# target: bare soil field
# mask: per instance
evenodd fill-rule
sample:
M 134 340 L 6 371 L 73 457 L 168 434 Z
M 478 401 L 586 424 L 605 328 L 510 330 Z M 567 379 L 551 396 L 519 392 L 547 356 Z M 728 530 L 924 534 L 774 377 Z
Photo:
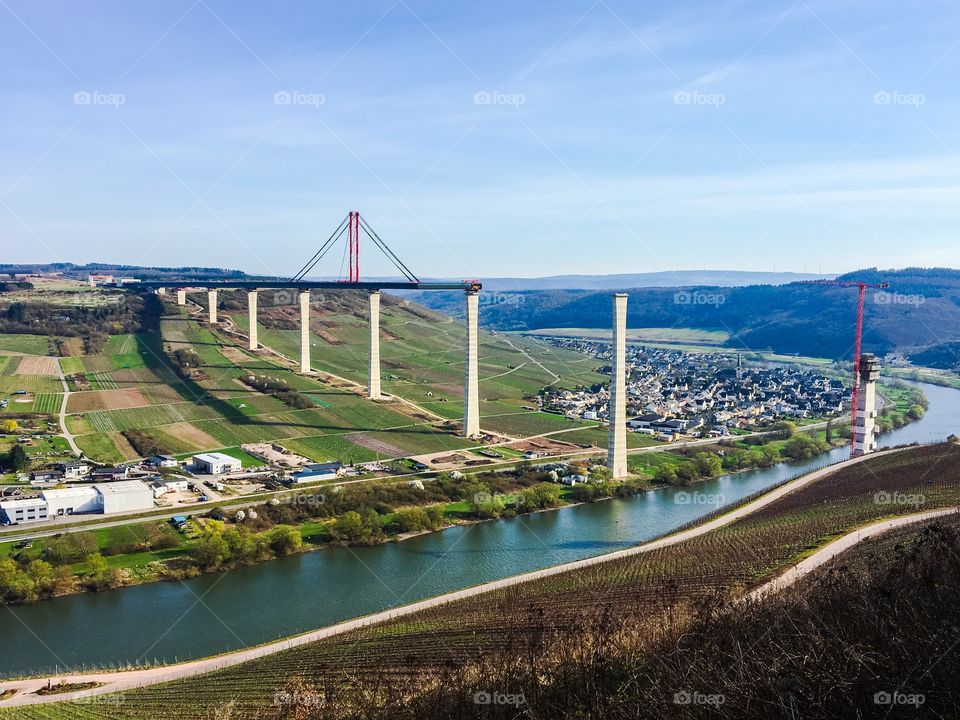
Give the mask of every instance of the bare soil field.
M 122 434 L 118 432 L 119 433 L 110 433 L 109 436 L 121 454 L 128 460 L 132 460 L 138 458 L 139 454 Z
M 219 349 L 226 359 L 235 363 L 242 363 L 249 362 L 251 358 L 243 351 L 237 347 L 229 346 L 224 346 Z
M 202 430 L 189 423 L 176 423 L 178 424 L 167 425 L 162 428 L 167 434 L 192 444 L 199 448 L 214 448 L 223 444 Z
M 522 452 L 533 451 L 543 454 L 558 454 L 572 452 L 580 448 L 576 445 L 547 438 L 537 438 L 513 443 L 506 446 L 511 449 L 517 450 Z
M 351 433 L 343 436 L 345 440 L 380 454 L 391 457 L 403 457 L 407 452 L 388 443 L 371 437 L 365 433 Z
M 254 456 L 264 460 L 270 464 L 282 465 L 290 467 L 299 467 L 310 462 L 309 459 L 291 452 L 280 446 L 275 446 L 270 443 L 257 443 L 253 444 L 245 444 L 241 445 L 242 449 Z
M 20 360 L 19 364 L 15 371 L 14 375 L 37 375 L 54 376 L 59 374 L 59 363 L 57 359 L 53 357 L 24 356 Z
M 149 405 L 150 403 L 137 388 L 132 388 L 86 392 L 79 392 L 71 395 L 68 406 L 68 412 L 73 413 L 101 410 L 114 410 L 118 409 L 142 407 Z

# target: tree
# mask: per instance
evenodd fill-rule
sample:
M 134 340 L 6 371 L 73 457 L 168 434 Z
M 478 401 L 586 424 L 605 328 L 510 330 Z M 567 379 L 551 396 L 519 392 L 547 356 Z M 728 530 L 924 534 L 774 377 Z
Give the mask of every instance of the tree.
M 29 467 L 30 461 L 24 449 L 18 443 L 10 451 L 8 455 L 8 466 L 15 472 L 23 472 Z
M 712 477 L 719 476 L 722 471 L 722 462 L 718 456 L 714 454 L 705 452 L 700 452 L 695 455 L 694 462 L 701 477 Z
M 397 527 L 400 532 L 418 532 L 432 528 L 433 523 L 425 510 L 421 508 L 409 508 L 397 512 L 394 521 Z
M 302 546 L 302 537 L 298 528 L 290 525 L 278 525 L 269 532 L 270 549 L 278 556 L 289 555 L 299 550 Z
M 217 567 L 230 559 L 230 548 L 223 536 L 220 523 L 213 521 L 206 527 L 204 535 L 196 541 L 191 551 L 191 555 L 201 568 L 206 569 Z
M 357 541 L 361 537 L 363 530 L 363 519 L 357 511 L 347 511 L 340 516 L 333 525 L 333 535 L 342 541 L 353 542 Z
M 18 430 L 19 426 L 16 420 L 8 418 L 0 421 L 0 431 L 9 434 L 16 432 Z
M 672 464 L 664 464 L 655 468 L 653 476 L 654 481 L 670 485 L 676 484 L 678 480 L 677 467 Z
M 796 425 L 794 422 L 786 420 L 781 420 L 774 425 L 774 429 L 777 433 L 777 436 L 782 439 L 788 439 L 792 437 L 796 430 Z
M 918 420 L 923 417 L 925 411 L 924 407 L 919 404 L 911 405 L 907 412 L 907 417 L 913 420 Z
M 821 442 L 809 435 L 801 433 L 793 437 L 784 445 L 783 454 L 788 457 L 795 460 L 808 459 L 813 457 L 827 449 L 824 443 Z
M 777 463 L 780 459 L 780 454 L 776 447 L 769 445 L 763 445 L 760 450 L 760 457 L 759 464 L 763 467 L 768 467 Z
M 825 439 L 828 444 L 832 444 L 833 440 L 833 419 L 831 418 L 827 420 L 825 432 Z

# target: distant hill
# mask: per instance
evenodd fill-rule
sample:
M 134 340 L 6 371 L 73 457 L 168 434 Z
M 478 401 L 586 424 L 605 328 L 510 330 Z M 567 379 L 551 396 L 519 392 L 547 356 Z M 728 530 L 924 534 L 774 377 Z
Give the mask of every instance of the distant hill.
M 513 291 L 559 289 L 609 290 L 640 287 L 681 287 L 695 285 L 731 287 L 759 284 L 780 285 L 792 282 L 832 278 L 836 276 L 804 273 L 709 270 L 680 270 L 643 273 L 597 275 L 576 274 L 528 278 L 502 277 L 479 278 L 488 291 Z
M 629 288 L 628 323 L 630 327 L 686 327 L 729 332 L 728 346 L 749 350 L 763 350 L 835 358 L 851 357 L 855 317 L 856 290 L 806 282 L 794 282 L 782 285 L 767 284 L 732 287 L 713 285 L 690 285 L 677 288 L 641 287 Z M 837 279 L 890 283 L 889 291 L 868 290 L 865 309 L 864 349 L 881 355 L 897 350 L 935 367 L 955 367 L 957 360 L 956 343 L 960 342 L 960 270 L 936 268 L 909 268 L 901 270 L 878 270 L 874 268 L 849 273 Z M 514 292 L 494 291 L 485 293 L 481 311 L 481 322 L 490 329 L 519 330 L 562 327 L 607 328 L 612 323 L 609 292 L 567 289 Z M 415 298 L 418 302 L 456 316 L 462 315 L 463 300 L 452 295 L 420 293 Z
M 7 275 L 11 276 L 21 274 L 53 274 L 72 279 L 86 280 L 90 274 L 107 274 L 144 279 L 162 279 L 168 277 L 174 277 L 180 279 L 198 279 L 202 278 L 221 279 L 254 279 L 259 276 L 249 276 L 242 271 L 222 268 L 190 267 L 149 267 L 107 263 L 97 263 L 77 264 L 65 262 L 61 263 L 11 264 L 0 264 L 0 277 Z

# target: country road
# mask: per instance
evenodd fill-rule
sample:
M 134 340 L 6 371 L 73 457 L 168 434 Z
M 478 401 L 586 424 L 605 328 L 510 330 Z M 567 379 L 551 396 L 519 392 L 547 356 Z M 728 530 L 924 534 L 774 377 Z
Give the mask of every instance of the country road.
M 63 395 L 58 417 L 61 433 L 76 457 L 82 456 L 82 452 L 76 443 L 75 438 L 68 430 L 66 421 L 67 407 L 71 392 L 58 357 L 57 362 L 57 370 L 58 376 L 63 388 Z
M 0 707 L 48 703 L 132 689 L 212 672 L 313 642 L 416 613 L 423 610 L 499 589 L 652 551 L 692 539 L 730 524 L 772 503 L 790 493 L 837 471 L 868 459 L 899 452 L 904 449 L 892 449 L 841 462 L 799 477 L 744 505 L 703 524 L 635 547 L 490 582 L 323 628 L 281 640 L 204 659 L 168 666 L 116 672 L 72 673 L 0 682 L 0 691 L 17 690 L 16 694 L 0 703 Z M 68 683 L 98 682 L 103 684 L 95 689 L 52 695 L 35 695 L 36 691 L 50 682 L 57 683 L 62 681 Z M 850 534 L 864 533 L 862 528 Z M 949 509 L 940 514 L 954 511 Z

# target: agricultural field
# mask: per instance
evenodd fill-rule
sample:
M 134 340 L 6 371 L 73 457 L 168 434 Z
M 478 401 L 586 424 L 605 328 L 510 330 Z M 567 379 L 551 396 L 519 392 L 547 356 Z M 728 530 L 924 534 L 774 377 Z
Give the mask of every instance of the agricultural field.
M 49 350 L 49 340 L 46 336 L 27 334 L 14 334 L 0 333 L 0 355 L 33 355 L 44 356 L 48 354 Z
M 734 597 L 800 560 L 822 544 L 868 522 L 917 511 L 960 504 L 960 445 L 944 444 L 905 450 L 844 469 L 804 487 L 731 524 L 676 545 L 480 595 L 199 677 L 126 693 L 106 710 L 80 703 L 0 712 L 3 720 L 63 717 L 153 718 L 160 715 L 175 720 L 205 718 L 232 701 L 232 718 L 255 718 L 292 679 L 303 689 L 323 688 L 346 705 L 355 692 L 379 700 L 389 687 L 403 694 L 457 672 L 467 675 L 478 657 L 486 656 L 490 668 L 507 668 L 522 654 L 534 653 L 543 658 L 543 675 L 556 678 L 546 659 L 554 646 L 596 632 L 600 617 L 610 637 L 619 638 L 606 654 L 644 647 L 644 632 L 653 632 L 665 622 L 685 622 L 695 606 L 708 600 Z M 619 627 L 631 628 L 627 635 L 617 633 Z M 375 684 L 380 692 L 366 694 Z
M 161 334 L 112 336 L 100 354 L 66 359 L 73 394 L 68 403 L 68 426 L 88 456 L 113 463 L 132 455 L 121 434 L 134 430 L 171 454 L 235 447 L 245 443 L 277 441 L 315 460 L 360 461 L 459 448 L 474 445 L 440 428 L 438 420 L 396 402 L 370 402 L 361 396 L 354 385 L 301 376 L 266 353 L 250 353 L 229 336 L 210 329 L 172 305 L 170 315 L 161 320 Z M 506 395 L 486 400 L 484 411 L 499 414 L 520 412 L 523 390 L 510 385 L 527 382 L 539 390 L 537 382 L 522 380 L 521 369 L 492 380 Z M 308 398 L 315 406 L 296 410 L 275 397 L 258 392 L 244 383 L 249 375 L 264 375 L 277 379 Z M 443 418 L 458 419 L 462 413 L 462 389 L 459 401 L 445 402 L 446 387 L 421 384 L 409 394 L 429 401 L 427 407 Z M 198 364 L 189 374 L 177 373 L 168 353 L 189 352 Z M 355 361 L 351 371 L 361 375 Z M 318 349 L 314 356 L 325 357 Z
M 456 419 L 462 415 L 464 360 L 464 327 L 446 317 L 384 293 L 381 310 L 381 336 L 382 382 L 384 391 L 403 397 L 450 419 Z M 533 339 L 499 335 L 481 331 L 479 345 L 481 402 L 498 402 L 515 407 L 529 404 L 523 395 L 535 395 L 544 386 L 553 383 L 565 388 L 602 382 L 606 379 L 595 372 L 598 362 L 577 353 L 554 348 Z M 363 385 L 367 383 L 367 357 L 369 346 L 366 297 L 353 293 L 330 293 L 322 304 L 314 302 L 312 324 L 313 336 L 312 359 L 315 368 Z M 268 307 L 268 298 L 261 298 L 259 341 L 291 358 L 299 358 L 299 321 L 292 306 Z M 230 317 L 243 332 L 248 331 L 246 310 L 229 311 Z M 545 366 L 546 371 L 524 355 L 523 351 Z

